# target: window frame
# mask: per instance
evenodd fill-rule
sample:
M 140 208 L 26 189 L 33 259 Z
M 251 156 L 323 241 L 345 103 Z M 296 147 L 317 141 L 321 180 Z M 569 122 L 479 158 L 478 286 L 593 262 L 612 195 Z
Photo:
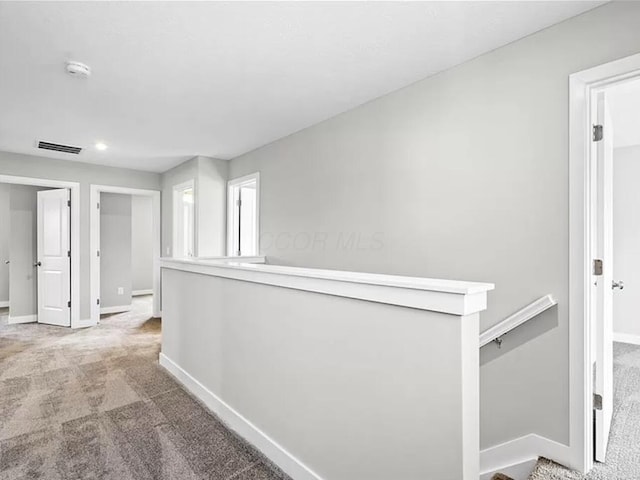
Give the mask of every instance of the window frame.
M 236 228 L 232 226 L 237 225 L 237 221 L 239 210 L 239 206 L 235 204 L 234 200 L 235 196 L 235 191 L 245 185 L 255 182 L 256 188 L 256 198 L 254 228 L 254 240 L 256 251 L 251 256 L 256 256 L 260 254 L 260 246 L 259 242 L 260 234 L 260 172 L 256 172 L 244 176 L 229 180 L 227 183 L 227 217 L 226 221 L 227 237 L 227 243 L 226 247 L 227 255 L 231 257 L 238 257 L 238 251 L 235 247 L 239 240 L 240 236 Z M 241 256 L 248 256 L 241 253 Z

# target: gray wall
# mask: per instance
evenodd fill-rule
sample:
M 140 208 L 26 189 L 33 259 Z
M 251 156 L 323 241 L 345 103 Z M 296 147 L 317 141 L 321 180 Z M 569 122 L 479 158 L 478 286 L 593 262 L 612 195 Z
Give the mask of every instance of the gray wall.
M 18 317 L 37 314 L 38 310 L 37 297 L 37 271 L 33 264 L 37 261 L 37 192 L 46 188 L 21 185 L 10 185 L 10 237 L 9 241 L 10 257 L 10 317 Z
M 478 388 L 465 392 L 464 385 L 478 385 L 478 351 L 466 348 L 477 339 L 478 315 L 458 316 L 173 270 L 163 268 L 163 331 L 162 354 L 324 479 L 338 480 L 478 480 Z
M 155 173 L 99 166 L 69 161 L 4 152 L 0 152 L 0 174 L 79 182 L 81 186 L 80 227 L 80 294 L 81 298 L 80 319 L 86 319 L 90 317 L 90 288 L 89 205 L 90 183 L 135 188 L 160 190 L 160 175 Z
M 132 291 L 152 290 L 153 286 L 153 237 L 152 198 L 147 196 L 133 195 L 131 198 L 131 251 L 132 273 Z
M 640 319 L 637 313 L 638 300 L 640 296 L 640 190 L 638 186 L 640 182 L 640 146 L 614 149 L 613 219 L 613 248 L 614 262 L 613 275 L 615 280 L 622 280 L 626 283 L 624 290 L 614 290 L 613 299 L 613 317 L 614 333 L 632 335 L 640 337 Z
M 0 183 L 0 302 L 8 302 L 9 298 L 9 265 L 5 264 L 5 260 L 9 260 L 9 243 L 10 221 L 10 185 Z
M 225 249 L 226 243 L 226 190 L 228 175 L 229 162 L 222 160 L 204 157 L 198 157 L 199 167 L 197 202 L 197 255 L 202 256 L 215 256 L 226 255 Z
M 481 446 L 485 448 L 532 432 L 566 444 L 569 430 L 568 349 L 568 234 L 569 226 L 568 121 L 568 78 L 571 73 L 640 52 L 640 2 L 619 2 L 611 3 L 533 35 L 232 160 L 230 179 L 260 170 L 262 251 L 273 263 L 496 282 L 496 289 L 489 297 L 489 309 L 481 317 L 482 330 L 541 296 L 550 293 L 559 299 L 559 307 L 506 339 L 499 353 L 492 344 L 481 352 Z
M 196 215 L 195 230 L 196 256 L 215 256 L 226 255 L 225 247 L 226 243 L 226 184 L 228 177 L 228 161 L 199 156 L 189 160 L 174 168 L 162 174 L 162 256 L 173 256 L 173 187 L 190 180 L 194 180 L 196 192 Z
M 101 308 L 131 306 L 132 280 L 132 195 L 127 195 L 108 193 L 100 193 L 100 304 Z M 124 289 L 122 294 L 117 293 L 119 288 Z

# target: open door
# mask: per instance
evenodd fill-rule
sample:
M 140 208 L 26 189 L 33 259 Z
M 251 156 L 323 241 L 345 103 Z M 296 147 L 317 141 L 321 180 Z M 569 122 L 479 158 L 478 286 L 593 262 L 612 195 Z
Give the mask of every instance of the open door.
M 37 238 L 38 296 L 38 322 L 60 326 L 70 326 L 71 285 L 70 264 L 70 207 L 69 203 L 70 193 L 68 189 L 43 190 L 37 193 Z
M 613 237 L 613 137 L 612 124 L 608 109 L 604 92 L 598 92 L 595 116 L 597 120 L 594 130 L 596 181 L 596 206 L 594 256 L 597 263 L 600 259 L 602 264 L 594 264 L 594 272 L 595 304 L 593 309 L 594 317 L 592 346 L 595 360 L 594 383 L 594 460 L 601 462 L 605 461 L 613 410 L 613 328 L 612 324 L 613 308 L 613 297 L 612 293 L 613 281 Z

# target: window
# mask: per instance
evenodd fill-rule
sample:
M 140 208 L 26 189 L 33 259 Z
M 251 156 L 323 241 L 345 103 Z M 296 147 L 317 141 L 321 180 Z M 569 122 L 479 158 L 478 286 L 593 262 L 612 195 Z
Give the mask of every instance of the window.
M 228 206 L 227 229 L 227 252 L 229 256 L 254 256 L 259 254 L 259 173 L 255 173 L 228 182 Z
M 173 186 L 173 256 L 180 258 L 191 257 L 195 256 L 195 191 L 194 180 Z

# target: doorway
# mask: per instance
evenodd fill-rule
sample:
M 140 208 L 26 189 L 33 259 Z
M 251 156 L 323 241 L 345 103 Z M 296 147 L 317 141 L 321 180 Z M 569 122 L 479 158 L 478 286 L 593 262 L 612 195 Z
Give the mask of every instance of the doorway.
M 99 324 L 101 315 L 126 312 L 135 306 L 150 302 L 152 317 L 161 317 L 160 306 L 160 191 L 98 185 L 91 185 L 90 189 L 91 217 L 90 221 L 91 231 L 90 241 L 91 261 L 91 293 L 92 303 L 91 320 L 93 324 Z
M 626 126 L 619 108 L 611 108 L 611 100 L 625 93 L 626 97 L 619 106 L 629 101 L 629 92 L 640 92 L 640 54 L 571 75 L 570 80 L 570 382 L 570 443 L 571 458 L 566 462 L 570 467 L 585 472 L 594 467 L 606 476 L 613 467 L 618 474 L 630 465 L 620 463 L 631 454 L 637 456 L 640 452 L 620 452 L 625 448 L 640 444 L 640 439 L 627 438 L 623 443 L 610 441 L 620 435 L 619 423 L 620 405 L 626 400 L 619 387 L 622 383 L 619 354 L 628 350 L 614 345 L 614 327 L 622 296 L 628 292 L 618 275 L 625 271 L 616 268 L 615 258 L 620 247 L 615 240 L 616 180 L 616 158 L 620 158 L 620 134 L 627 126 L 631 130 L 640 128 L 640 122 Z M 633 173 L 618 171 L 630 177 Z M 640 411 L 636 422 L 640 426 Z M 618 198 L 618 207 L 623 206 Z M 640 353 L 638 365 L 640 375 Z M 625 362 L 631 361 L 628 355 Z
M 0 237 L 0 324 L 40 323 L 66 327 L 78 327 L 79 308 L 79 284 L 77 276 L 79 272 L 79 205 L 72 202 L 79 197 L 79 184 L 5 175 L 0 175 L 0 216 L 3 226 Z

